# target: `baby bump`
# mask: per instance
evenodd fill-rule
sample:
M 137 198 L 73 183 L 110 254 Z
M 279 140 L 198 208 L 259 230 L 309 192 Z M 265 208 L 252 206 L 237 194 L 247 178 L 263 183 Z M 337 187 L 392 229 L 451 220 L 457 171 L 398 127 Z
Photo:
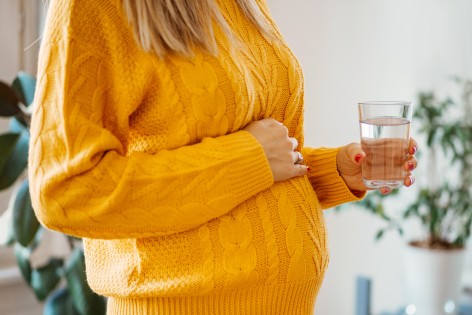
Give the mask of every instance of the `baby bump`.
M 328 261 L 325 226 L 322 212 L 315 194 L 307 179 L 301 177 L 277 184 L 243 203 L 226 215 L 213 220 L 195 229 L 167 236 L 113 241 L 87 240 L 86 247 L 88 252 L 105 251 L 114 255 L 110 259 L 90 262 L 88 273 L 93 290 L 108 296 L 183 296 L 207 294 L 211 292 L 227 292 L 251 287 L 279 285 L 305 281 L 314 281 L 321 283 Z M 89 255 L 88 260 L 104 255 Z M 113 289 L 105 292 L 104 287 Z

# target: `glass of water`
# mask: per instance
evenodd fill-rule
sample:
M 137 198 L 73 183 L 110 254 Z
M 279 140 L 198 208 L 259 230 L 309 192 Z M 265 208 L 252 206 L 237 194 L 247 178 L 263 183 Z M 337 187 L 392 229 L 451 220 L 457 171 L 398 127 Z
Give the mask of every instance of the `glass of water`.
M 362 177 L 365 185 L 370 188 L 374 189 L 378 189 L 382 187 L 397 188 L 402 186 L 406 175 L 403 166 L 408 157 L 408 151 L 410 135 L 410 128 L 413 106 L 411 102 L 395 101 L 377 101 L 373 102 L 362 102 L 358 103 L 360 128 L 361 146 L 366 155 L 362 165 Z

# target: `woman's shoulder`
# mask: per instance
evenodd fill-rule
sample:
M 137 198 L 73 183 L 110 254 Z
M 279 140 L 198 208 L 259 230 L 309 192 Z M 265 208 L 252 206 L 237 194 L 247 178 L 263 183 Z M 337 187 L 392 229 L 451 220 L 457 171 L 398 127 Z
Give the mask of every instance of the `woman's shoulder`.
M 63 52 L 70 53 L 79 53 L 83 56 L 89 56 L 102 61 L 106 64 L 110 64 L 111 62 L 120 63 L 127 59 L 133 58 L 139 51 L 136 46 L 136 41 L 121 5 L 121 0 L 50 0 L 47 19 L 43 36 L 43 40 L 44 44 L 58 45 L 64 47 L 69 47 Z
M 121 0 L 50 0 L 48 7 L 48 20 L 52 23 L 56 23 L 60 26 L 74 29 L 75 30 L 85 30 L 92 29 L 96 33 L 100 32 L 103 27 L 111 23 L 123 22 L 125 19 L 125 15 L 122 7 Z
M 130 27 L 121 4 L 121 0 L 50 0 L 45 32 L 45 37 L 54 42 L 63 41 L 74 41 L 79 44 L 92 45 L 112 45 L 125 40 L 130 40 Z
M 125 22 L 125 15 L 120 0 L 66 0 L 69 4 L 69 14 L 71 19 L 71 23 L 80 27 L 89 26 L 97 32 L 101 30 L 100 28 L 106 27 L 109 24 Z

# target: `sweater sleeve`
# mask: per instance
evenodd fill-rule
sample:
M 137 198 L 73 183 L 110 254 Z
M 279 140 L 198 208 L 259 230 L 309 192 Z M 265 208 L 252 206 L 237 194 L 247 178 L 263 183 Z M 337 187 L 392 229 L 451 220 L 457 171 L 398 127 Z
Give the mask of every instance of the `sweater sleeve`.
M 305 162 L 311 169 L 308 175 L 308 177 L 316 193 L 321 205 L 325 209 L 330 208 L 348 202 L 361 200 L 364 196 L 366 192 L 352 192 L 347 186 L 337 170 L 336 159 L 339 148 L 311 148 L 305 147 L 302 152 L 303 152 Z
M 273 176 L 262 147 L 250 133 L 241 131 L 219 137 L 203 139 L 200 143 L 152 153 L 136 152 L 128 153 L 126 149 L 126 138 L 119 127 L 128 124 L 131 105 L 138 97 L 132 87 L 143 84 L 133 72 L 107 66 L 103 61 L 108 56 L 107 62 L 124 58 L 112 49 L 105 49 L 102 55 L 94 55 L 94 41 L 101 36 L 100 32 L 87 39 L 81 38 L 79 33 L 71 34 L 72 26 L 70 20 L 60 20 L 70 12 L 69 1 L 52 1 L 50 11 L 39 58 L 38 79 L 32 123 L 29 162 L 30 192 L 33 206 L 40 222 L 47 227 L 73 236 L 104 239 L 135 238 L 171 234 L 193 228 L 228 212 L 241 203 L 273 184 Z M 130 52 L 105 39 L 98 41 L 119 51 Z M 97 30 L 113 30 L 112 24 L 96 26 Z M 87 27 L 87 21 L 81 21 L 83 27 Z M 107 23 L 105 18 L 99 23 Z

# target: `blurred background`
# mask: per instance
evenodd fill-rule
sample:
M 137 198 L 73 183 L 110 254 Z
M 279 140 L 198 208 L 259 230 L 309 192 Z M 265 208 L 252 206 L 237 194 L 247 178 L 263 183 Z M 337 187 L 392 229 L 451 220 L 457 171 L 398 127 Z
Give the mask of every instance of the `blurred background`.
M 464 0 L 399 0 L 393 1 L 379 0 L 337 0 L 329 1 L 307 0 L 269 0 L 269 6 L 286 39 L 299 59 L 304 70 L 306 111 L 305 126 L 306 145 L 331 147 L 359 141 L 357 102 L 368 100 L 408 100 L 416 102 L 420 91 L 433 91 L 439 95 L 456 95 L 460 93 L 451 77 L 472 78 L 472 1 Z M 403 258 L 404 245 L 409 236 L 401 237 L 396 233 L 388 233 L 379 241 L 375 241 L 375 233 L 385 224 L 378 217 L 351 205 L 341 211 L 327 210 L 325 216 L 327 222 L 331 257 L 327 273 L 316 304 L 316 314 L 327 315 L 347 315 L 354 314 L 356 299 L 355 282 L 357 276 L 362 275 L 372 278 L 372 312 L 394 311 L 407 302 L 403 280 L 404 271 Z M 405 189 L 400 196 L 391 200 L 395 207 L 401 208 L 405 199 L 413 198 L 415 187 Z M 420 157 L 418 169 L 414 172 L 417 178 L 416 186 L 421 185 L 427 164 Z M 463 281 L 467 282 L 472 266 L 468 257 Z M 415 121 L 412 125 L 412 135 L 415 136 Z
M 267 0 L 271 11 L 287 41 L 302 64 L 305 77 L 305 145 L 335 147 L 359 140 L 357 102 L 365 100 L 408 100 L 416 102 L 420 91 L 433 91 L 441 96 L 456 96 L 461 93 L 451 77 L 472 78 L 472 0 L 356 0 L 290 0 Z M 404 245 L 408 240 L 408 230 L 404 238 L 395 233 L 388 233 L 379 241 L 375 241 L 375 234 L 385 223 L 370 213 L 350 204 L 340 210 L 325 210 L 331 255 L 329 268 L 317 300 L 315 313 L 319 315 L 355 315 L 356 293 L 355 283 L 358 276 L 366 276 L 372 280 L 372 310 L 374 314 L 397 310 L 406 303 L 402 278 L 404 273 L 403 256 Z M 11 82 L 20 69 L 35 75 L 37 53 L 45 7 L 40 0 L 0 0 L 0 80 Z M 10 248 L 0 248 L 0 314 L 39 314 L 40 306 L 22 281 Z M 402 207 L 407 199 L 412 199 L 416 188 L 412 187 L 391 200 L 393 207 Z M 472 265 L 468 248 L 462 283 L 465 288 L 471 284 Z M 0 214 L 6 208 L 11 189 L 0 192 Z M 416 172 L 417 184 L 421 182 L 426 171 L 421 164 Z M 0 132 L 7 130 L 7 121 L 0 118 Z M 415 225 L 408 226 L 414 233 Z M 414 120 L 412 132 L 415 137 Z

